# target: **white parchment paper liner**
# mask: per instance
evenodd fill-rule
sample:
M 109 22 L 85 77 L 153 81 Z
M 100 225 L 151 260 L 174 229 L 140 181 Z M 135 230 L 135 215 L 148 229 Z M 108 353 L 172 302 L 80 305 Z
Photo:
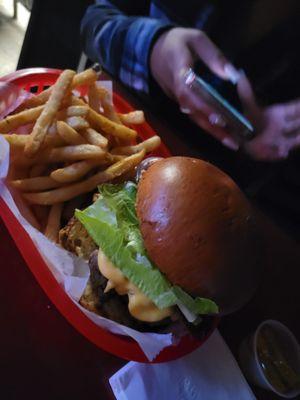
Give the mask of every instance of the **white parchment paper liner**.
M 159 353 L 164 348 L 175 343 L 177 339 L 171 334 L 142 333 L 97 315 L 81 307 L 78 301 L 85 288 L 89 275 L 89 269 L 87 263 L 81 259 L 68 252 L 49 240 L 32 226 L 28 222 L 21 214 L 5 182 L 8 171 L 9 163 L 9 145 L 5 139 L 0 136 L 0 194 L 2 198 L 31 238 L 55 278 L 74 303 L 97 325 L 114 333 L 129 336 L 137 342 L 149 360 L 153 360 Z M 106 83 L 105 86 L 111 89 L 111 83 Z

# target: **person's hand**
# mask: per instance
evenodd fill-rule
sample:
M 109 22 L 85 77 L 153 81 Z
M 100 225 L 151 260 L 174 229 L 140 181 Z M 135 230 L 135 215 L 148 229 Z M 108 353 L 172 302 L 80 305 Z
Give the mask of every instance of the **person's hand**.
M 238 83 L 238 91 L 246 113 L 248 117 L 252 122 L 256 129 L 257 133 L 256 137 L 252 140 L 244 144 L 244 149 L 252 158 L 263 161 L 279 161 L 287 158 L 290 152 L 300 146 L 300 99 L 288 103 L 272 105 L 263 109 L 258 107 L 250 84 L 246 77 L 242 76 Z
M 197 29 L 181 28 L 174 28 L 163 33 L 158 39 L 154 45 L 150 58 L 150 67 L 152 75 L 158 84 L 168 96 L 177 102 L 182 112 L 187 113 L 195 123 L 219 140 L 228 147 L 234 150 L 238 149 L 238 145 L 226 130 L 226 122 L 222 116 L 218 114 L 203 101 L 191 92 L 185 83 L 184 77 L 189 68 L 193 68 L 195 61 L 200 59 L 217 75 L 223 79 L 230 79 L 235 82 L 238 77 L 238 73 L 221 52 L 206 35 L 205 33 Z

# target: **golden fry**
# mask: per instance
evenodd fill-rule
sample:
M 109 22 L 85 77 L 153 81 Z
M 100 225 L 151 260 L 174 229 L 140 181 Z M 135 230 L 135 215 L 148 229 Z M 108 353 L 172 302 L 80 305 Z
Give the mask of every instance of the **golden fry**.
M 60 168 L 52 172 L 50 176 L 55 180 L 58 182 L 63 183 L 68 183 L 73 182 L 78 180 L 85 175 L 97 165 L 101 164 L 101 161 L 97 162 L 96 160 L 83 160 L 85 161 L 80 161 L 63 168 Z M 103 160 L 102 162 L 108 162 L 104 160 Z
M 110 120 L 104 116 L 98 113 L 91 109 L 90 108 L 88 114 L 87 119 L 90 123 L 97 131 L 101 131 L 109 135 L 115 136 L 115 137 L 129 141 L 135 139 L 137 135 L 136 131 L 123 125 L 114 122 Z M 85 105 L 84 101 L 72 95 L 72 105 Z
M 90 107 L 90 108 L 99 113 L 101 108 L 101 98 L 97 89 L 97 86 L 95 82 L 94 84 L 93 84 L 89 86 L 88 95 L 88 103 Z
M 112 149 L 111 153 L 113 154 L 126 155 L 134 154 L 140 152 L 141 150 L 145 150 L 146 154 L 151 152 L 160 146 L 161 142 L 161 140 L 159 136 L 154 136 L 136 145 L 116 147 Z
M 27 157 L 33 157 L 38 151 L 43 143 L 47 133 L 47 131 L 60 107 L 63 99 L 68 93 L 70 91 L 72 80 L 76 72 L 69 70 L 64 70 L 61 74 L 53 87 L 52 91 L 48 100 L 41 114 L 38 118 L 30 135 L 30 140 L 26 143 L 24 151 Z
M 65 122 L 63 121 L 58 121 L 57 124 L 57 131 L 61 138 L 68 144 L 73 145 L 77 145 L 82 144 L 85 142 L 82 136 L 75 130 Z
M 120 118 L 121 122 L 127 125 L 134 124 L 142 124 L 146 121 L 145 120 L 144 112 L 140 110 L 135 110 L 137 111 L 133 111 L 126 114 L 118 114 L 119 118 Z
M 54 188 L 61 186 L 61 184 L 50 177 L 48 176 L 44 176 L 40 177 L 36 177 L 23 179 L 19 179 L 11 181 L 10 184 L 13 187 L 21 191 L 25 191 L 28 192 L 46 190 Z
M 85 119 L 80 116 L 73 116 L 71 117 L 66 117 L 65 122 L 72 128 L 76 130 L 80 130 L 89 128 L 89 124 L 88 123 Z M 46 142 L 49 137 L 49 136 L 56 137 L 54 136 L 61 137 L 58 135 L 57 128 L 57 121 L 54 121 L 50 126 L 48 130 L 47 135 L 45 139 Z
M 67 144 L 63 139 L 58 133 L 56 127 L 55 130 L 47 135 L 44 142 L 43 146 L 43 150 L 45 148 L 49 148 L 65 146 Z
M 102 135 L 102 134 L 91 128 L 88 128 L 88 129 L 82 132 L 82 134 L 88 143 L 98 146 L 104 149 L 107 149 L 108 143 L 108 139 Z
M 58 182 L 63 183 L 69 183 L 77 181 L 85 175 L 95 167 L 108 165 L 121 160 L 125 157 L 124 156 L 114 155 L 115 156 L 108 155 L 107 159 L 97 160 L 98 159 L 92 160 L 86 160 L 77 162 L 62 168 L 57 169 L 52 172 L 50 176 Z
M 111 120 L 119 124 L 123 124 L 122 123 L 118 115 L 115 110 L 114 105 L 113 107 L 111 96 L 109 92 L 103 87 L 99 86 L 97 86 L 97 87 L 101 101 L 101 107 L 102 105 L 104 115 Z
M 85 117 L 87 114 L 89 110 L 89 109 L 88 105 L 83 105 L 81 106 L 70 106 L 67 108 L 60 111 L 56 114 L 56 119 L 64 120 L 69 117 Z
M 36 164 L 45 164 L 61 162 L 79 161 L 80 160 L 93 159 L 102 160 L 108 158 L 108 153 L 102 149 L 98 146 L 87 144 L 83 144 L 81 145 L 71 146 L 66 146 L 42 150 L 37 157 L 32 158 L 28 158 L 22 154 L 18 154 L 14 161 L 18 166 L 30 167 Z
M 137 135 L 136 131 L 123 125 L 114 122 L 110 120 L 104 116 L 90 109 L 87 118 L 91 125 L 97 130 L 102 131 L 107 134 L 114 136 L 118 138 L 127 140 L 131 140 L 135 139 Z
M 39 94 L 23 102 L 18 109 L 19 110 L 29 109 L 35 107 L 45 104 L 48 100 L 53 89 L 53 85 Z M 80 73 L 75 75 L 72 82 L 71 89 L 73 89 L 78 86 L 87 85 L 91 84 L 97 80 L 98 76 L 97 72 L 90 68 Z
M 106 170 L 99 172 L 85 180 L 71 185 L 49 191 L 37 193 L 24 193 L 23 196 L 29 203 L 35 204 L 50 205 L 63 202 L 71 199 L 79 195 L 92 191 L 100 184 L 111 180 L 124 174 L 132 169 L 141 162 L 145 154 L 145 150 L 125 158 L 108 167 Z
M 81 117 L 79 116 L 72 116 L 74 117 L 69 117 L 66 119 L 66 123 L 74 129 L 77 130 L 85 129 L 89 128 L 89 125 L 87 121 Z
M 19 127 L 33 122 L 37 120 L 41 114 L 44 108 L 44 106 L 41 106 L 34 108 L 20 112 L 20 113 L 9 116 L 0 121 L 0 132 L 3 133 L 7 133 L 18 128 Z
M 102 106 L 104 116 L 105 115 L 109 119 L 117 123 L 121 123 L 120 119 L 114 108 L 112 103 L 110 94 L 107 89 L 95 83 L 89 87 L 88 95 L 90 108 L 99 113 Z
M 86 106 L 69 106 L 66 113 L 67 117 L 77 116 L 81 116 L 83 117 L 87 115 L 89 110 L 89 108 L 86 104 Z
M 57 148 L 52 149 L 44 154 L 37 159 L 43 162 L 58 162 L 75 161 L 89 159 L 99 159 L 97 160 L 103 159 L 107 156 L 107 152 L 100 148 L 100 147 L 88 144 L 82 144 L 80 145 L 72 146 L 68 146 Z
M 18 149 L 23 149 L 28 141 L 29 139 L 29 135 L 20 134 L 20 135 L 16 134 L 12 134 L 8 135 L 4 134 L 6 135 L 2 135 L 9 143 L 10 144 L 10 148 L 14 151 Z M 43 148 L 46 147 L 56 147 L 61 146 L 66 144 L 66 143 L 55 131 L 54 135 L 51 131 L 51 134 L 47 135 L 44 143 Z
M 45 231 L 45 236 L 50 240 L 56 242 L 58 241 L 58 235 L 60 227 L 60 223 L 62 212 L 63 207 L 63 203 L 58 203 L 51 206 L 49 214 L 48 219 L 47 225 Z
M 78 86 L 86 85 L 90 85 L 95 82 L 98 79 L 99 73 L 97 73 L 94 69 L 90 68 L 86 70 L 75 75 L 72 85 L 72 89 L 76 88 Z

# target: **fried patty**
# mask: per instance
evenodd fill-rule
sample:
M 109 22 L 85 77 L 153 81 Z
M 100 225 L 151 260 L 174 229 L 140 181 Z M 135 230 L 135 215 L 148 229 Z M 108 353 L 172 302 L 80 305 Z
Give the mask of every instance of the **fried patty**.
M 88 260 L 93 251 L 97 248 L 96 244 L 90 236 L 85 228 L 81 223 L 81 222 L 74 217 L 72 217 L 66 226 L 60 230 L 59 235 L 59 242 L 62 247 L 78 256 Z

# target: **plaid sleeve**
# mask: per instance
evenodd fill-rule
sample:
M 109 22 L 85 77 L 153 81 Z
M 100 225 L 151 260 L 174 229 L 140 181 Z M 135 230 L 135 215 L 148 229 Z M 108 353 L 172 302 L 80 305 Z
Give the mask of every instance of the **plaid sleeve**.
M 92 61 L 99 62 L 112 74 L 120 79 L 124 84 L 139 91 L 148 92 L 150 75 L 149 70 L 149 56 L 152 44 L 158 34 L 172 26 L 170 23 L 163 20 L 140 16 L 128 16 L 121 12 L 111 1 L 103 0 L 98 0 L 96 4 L 89 7 L 82 21 L 81 28 L 81 33 L 84 50 L 87 55 Z

